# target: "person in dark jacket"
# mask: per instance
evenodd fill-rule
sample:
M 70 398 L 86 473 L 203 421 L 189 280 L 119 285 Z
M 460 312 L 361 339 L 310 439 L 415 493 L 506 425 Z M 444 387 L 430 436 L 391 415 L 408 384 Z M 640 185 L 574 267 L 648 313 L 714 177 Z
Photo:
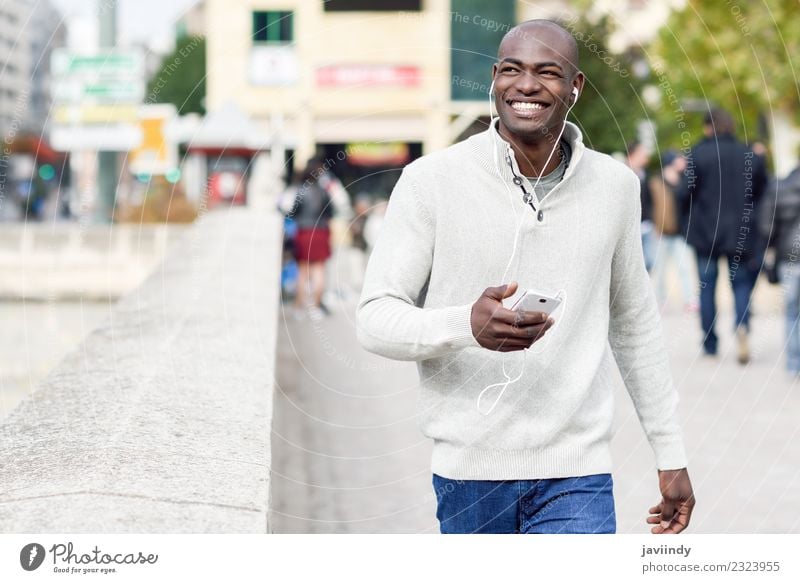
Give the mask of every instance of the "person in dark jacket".
M 767 196 L 759 213 L 759 231 L 770 247 L 774 248 L 779 280 L 783 286 L 785 302 L 787 369 L 792 375 L 800 374 L 800 310 L 800 165 L 787 176 L 769 187 Z
M 719 259 L 725 256 L 735 301 L 735 330 L 738 347 L 738 359 L 741 364 L 749 363 L 749 303 L 759 268 L 760 255 L 755 210 L 765 189 L 767 180 L 763 160 L 735 138 L 733 118 L 725 110 L 710 110 L 704 120 L 704 139 L 694 146 L 689 157 L 680 194 L 690 207 L 687 229 L 687 242 L 695 250 L 700 282 L 700 303 L 701 323 L 704 334 L 703 346 L 706 354 L 716 355 L 718 339 L 714 329 L 716 314 L 715 295 Z

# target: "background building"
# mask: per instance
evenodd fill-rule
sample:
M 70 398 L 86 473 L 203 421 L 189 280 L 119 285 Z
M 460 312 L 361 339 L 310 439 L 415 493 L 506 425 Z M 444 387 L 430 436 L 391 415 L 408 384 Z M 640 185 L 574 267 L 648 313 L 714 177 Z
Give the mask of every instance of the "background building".
M 53 49 L 65 46 L 66 42 L 66 29 L 62 23 L 63 18 L 48 0 L 40 0 L 32 4 L 29 23 L 25 28 L 28 39 L 30 59 L 29 64 L 30 96 L 28 105 L 27 126 L 30 130 L 41 134 L 45 133 L 50 122 L 51 114 L 53 81 L 50 69 L 50 60 Z
M 10 133 L 17 135 L 22 131 L 44 135 L 51 104 L 50 54 L 53 48 L 64 45 L 66 34 L 61 22 L 61 17 L 48 0 L 8 0 L 0 4 L 0 54 L 4 55 L 0 63 L 0 136 L 6 137 Z
M 198 0 L 198 2 L 185 11 L 175 24 L 175 35 L 177 39 L 183 36 L 206 36 L 206 26 L 205 15 L 206 13 L 205 0 Z
M 9 133 L 18 134 L 24 121 L 25 108 L 30 90 L 29 74 L 31 58 L 29 46 L 24 35 L 20 35 L 20 30 L 23 29 L 29 13 L 29 2 L 25 0 L 9 0 L 0 4 L 0 54 L 4 55 L 0 63 L 0 135 L 6 137 Z
M 356 0 L 251 0 L 236 3 L 208 0 L 204 5 L 207 21 L 214 24 L 207 29 L 207 111 L 212 112 L 233 101 L 269 138 L 275 170 L 290 166 L 287 162 L 293 154 L 295 168 L 317 153 L 337 162 L 335 172 L 358 189 L 387 195 L 398 173 L 387 172 L 424 153 L 438 150 L 485 126 L 491 70 L 499 40 L 517 21 L 544 17 L 569 18 L 575 10 L 561 0 L 530 3 L 512 0 L 386 0 L 379 2 Z M 651 22 L 653 32 L 662 18 L 651 18 L 642 2 L 631 2 L 629 16 Z
M 384 163 L 395 166 L 421 154 L 448 145 L 450 62 L 448 0 L 363 2 L 331 1 L 257 0 L 234 5 L 220 0 L 206 2 L 207 20 L 215 24 L 207 30 L 207 109 L 210 113 L 232 100 L 270 136 L 274 164 L 281 167 L 292 152 L 298 167 L 317 152 L 338 161 L 336 174 L 348 176 L 359 171 L 347 155 L 359 148 L 369 170 L 362 173 L 372 175 Z M 374 183 L 368 189 L 383 189 Z M 365 6 L 379 9 L 364 11 Z

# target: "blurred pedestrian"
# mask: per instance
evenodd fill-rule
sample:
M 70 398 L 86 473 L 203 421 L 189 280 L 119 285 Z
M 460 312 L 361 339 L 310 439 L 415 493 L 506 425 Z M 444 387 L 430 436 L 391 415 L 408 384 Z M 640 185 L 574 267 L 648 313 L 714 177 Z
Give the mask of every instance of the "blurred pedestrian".
M 296 298 L 297 288 L 298 266 L 295 257 L 294 248 L 297 226 L 292 217 L 284 216 L 284 231 L 282 251 L 282 263 L 281 278 L 282 300 L 287 302 L 290 298 Z
M 322 303 L 322 296 L 325 290 L 325 265 L 331 254 L 329 222 L 333 215 L 333 206 L 331 198 L 326 189 L 319 184 L 319 178 L 324 175 L 326 170 L 322 161 L 314 158 L 302 171 L 298 172 L 294 184 L 283 194 L 281 206 L 284 210 L 289 208 L 288 215 L 292 217 L 297 227 L 293 248 L 298 267 L 298 277 L 295 301 L 295 305 L 299 312 L 306 309 L 311 319 L 316 319 L 327 313 L 328 309 Z
M 646 271 L 651 272 L 655 259 L 655 235 L 652 217 L 652 198 L 649 187 L 647 168 L 650 158 L 650 153 L 642 142 L 635 140 L 627 145 L 627 163 L 637 176 L 640 182 L 641 216 L 641 237 Z
M 316 162 L 318 168 L 317 181 L 318 185 L 326 191 L 331 201 L 333 213 L 337 220 L 342 220 L 349 221 L 353 215 L 353 209 L 350 200 L 350 195 L 340 179 L 336 175 L 332 170 L 335 162 L 332 158 L 323 159 L 319 158 Z
M 765 161 L 768 154 L 768 150 L 765 144 L 760 141 L 756 141 L 751 144 L 751 148 L 755 155 L 759 156 L 761 158 Z
M 778 280 L 783 287 L 785 307 L 786 368 L 792 374 L 800 374 L 800 165 L 787 176 L 769 187 L 759 214 L 759 231 L 766 242 L 774 249 Z
M 322 171 L 317 178 L 318 183 L 327 193 L 331 200 L 332 217 L 328 226 L 331 237 L 331 243 L 337 250 L 337 265 L 348 265 L 345 257 L 338 254 L 346 243 L 348 223 L 352 220 L 354 214 L 350 194 L 333 170 L 337 163 L 339 154 L 335 158 L 331 157 L 320 159 L 320 167 Z M 330 290 L 326 289 L 318 304 L 320 309 L 325 315 L 330 313 L 328 306 L 338 303 L 347 298 L 348 294 L 347 288 L 343 286 L 335 286 Z M 329 274 L 334 281 L 339 281 L 338 274 Z
M 351 244 L 353 248 L 366 252 L 367 248 L 367 244 L 364 235 L 364 227 L 370 212 L 371 200 L 369 196 L 364 194 L 359 194 L 356 198 L 354 206 L 355 215 L 350 224 Z
M 686 218 L 680 201 L 676 199 L 675 192 L 680 185 L 681 179 L 686 166 L 686 158 L 669 149 L 661 158 L 662 171 L 650 179 L 649 188 L 652 198 L 652 217 L 655 234 L 656 234 L 654 272 L 656 280 L 656 289 L 660 302 L 663 306 L 668 301 L 667 274 L 670 264 L 674 265 L 678 279 L 683 307 L 688 311 L 696 311 L 698 306 L 692 280 L 691 267 L 692 258 L 684 237 L 684 229 Z
M 716 355 L 718 347 L 718 338 L 714 329 L 717 312 L 715 298 L 719 259 L 724 256 L 727 260 L 728 274 L 735 300 L 735 330 L 738 362 L 745 365 L 750 359 L 748 336 L 750 331 L 749 305 L 759 266 L 759 248 L 755 210 L 767 184 L 763 160 L 734 136 L 734 120 L 725 110 L 715 109 L 705 115 L 703 130 L 705 137 L 692 148 L 680 191 L 680 197 L 691 205 L 687 230 L 687 243 L 695 249 L 700 285 L 700 308 L 704 350 L 706 355 Z
M 351 248 L 350 252 L 351 264 L 351 276 L 353 289 L 360 292 L 363 282 L 363 278 L 366 267 L 367 251 L 367 243 L 364 236 L 365 226 L 370 212 L 371 204 L 371 199 L 368 194 L 362 193 L 356 196 L 354 207 L 354 216 L 349 225 L 349 229 L 351 237 Z
M 764 271 L 769 281 L 770 277 L 767 264 L 767 240 L 762 236 L 757 227 L 754 229 L 756 237 L 754 248 L 754 260 L 750 262 L 751 269 L 755 269 L 754 276 L 756 283 L 761 272 Z M 765 189 L 772 183 L 774 187 L 775 179 L 770 172 L 770 164 L 768 160 L 769 152 L 767 147 L 762 141 L 756 141 L 748 145 L 759 160 L 764 170 L 764 179 Z M 755 213 L 756 217 L 760 216 L 761 212 L 760 206 L 764 204 L 766 197 L 762 195 L 759 205 L 756 206 Z M 775 272 L 773 277 L 777 277 L 777 272 Z M 774 260 L 772 264 L 774 268 Z

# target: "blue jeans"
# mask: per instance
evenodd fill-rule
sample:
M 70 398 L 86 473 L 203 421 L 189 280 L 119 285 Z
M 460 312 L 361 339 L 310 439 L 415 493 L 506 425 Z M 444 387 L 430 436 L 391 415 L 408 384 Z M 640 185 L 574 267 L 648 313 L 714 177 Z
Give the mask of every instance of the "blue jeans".
M 780 262 L 778 266 L 779 279 L 784 292 L 785 314 L 785 324 L 786 350 L 787 356 L 786 365 L 788 372 L 796 374 L 800 373 L 800 320 L 800 274 L 800 264 Z
M 616 526 L 612 478 L 610 474 L 554 479 L 522 480 L 453 480 L 433 474 L 433 485 L 437 498 L 437 516 L 442 534 L 490 533 L 503 534 L 564 534 L 615 533 Z
M 714 329 L 717 314 L 715 296 L 716 286 L 718 275 L 718 257 L 707 257 L 697 254 L 697 265 L 700 283 L 700 302 L 701 324 L 704 335 L 703 344 L 706 354 L 716 354 L 717 350 L 718 339 Z M 735 316 L 734 329 L 741 325 L 749 331 L 749 305 L 752 291 L 756 281 L 756 276 L 753 271 L 743 260 L 737 263 L 729 256 L 725 256 L 728 262 L 728 278 L 732 286 L 735 303 Z

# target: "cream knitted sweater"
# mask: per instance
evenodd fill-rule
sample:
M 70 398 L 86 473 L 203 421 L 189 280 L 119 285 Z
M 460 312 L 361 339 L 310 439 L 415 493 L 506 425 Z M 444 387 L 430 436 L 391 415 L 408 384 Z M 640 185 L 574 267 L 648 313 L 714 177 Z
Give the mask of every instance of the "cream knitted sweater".
M 568 122 L 564 135 L 573 148 L 570 164 L 564 178 L 542 202 L 543 221 L 523 201 L 505 157 L 508 145 L 493 128 L 407 165 L 392 194 L 382 230 L 370 258 L 357 311 L 357 338 L 367 350 L 392 359 L 417 361 L 421 381 L 417 412 L 422 433 L 434 440 L 431 470 L 446 478 L 494 480 L 572 477 L 611 472 L 609 446 L 613 413 L 613 389 L 618 367 L 656 457 L 659 470 L 685 468 L 686 460 L 676 409 L 678 400 L 663 343 L 658 308 L 643 261 L 640 234 L 639 179 L 624 165 L 583 145 L 579 128 Z M 562 289 L 566 299 L 552 329 L 527 352 L 500 353 L 480 347 L 470 330 L 471 307 L 486 287 L 518 281 L 518 294 L 504 303 L 508 307 L 527 287 L 554 294 Z M 504 390 L 491 414 L 483 414 L 499 393 L 484 395 L 480 412 L 475 404 L 484 387 L 504 381 L 503 364 L 510 377 L 522 376 Z M 503 274 L 510 260 L 519 221 L 519 239 L 508 273 Z M 515 172 L 521 174 L 512 155 Z

